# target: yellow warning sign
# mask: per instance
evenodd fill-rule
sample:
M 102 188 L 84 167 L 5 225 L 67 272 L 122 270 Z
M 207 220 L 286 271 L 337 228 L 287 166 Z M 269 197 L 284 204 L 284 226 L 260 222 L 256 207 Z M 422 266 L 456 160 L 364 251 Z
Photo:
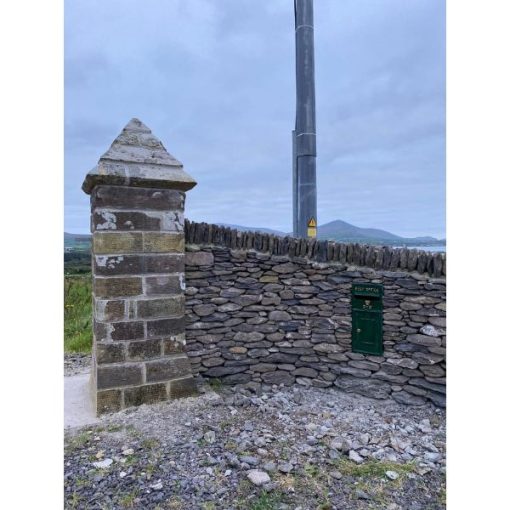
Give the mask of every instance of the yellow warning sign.
M 316 238 L 317 232 L 317 226 L 316 221 L 313 217 L 308 221 L 307 228 L 307 237 L 312 238 Z

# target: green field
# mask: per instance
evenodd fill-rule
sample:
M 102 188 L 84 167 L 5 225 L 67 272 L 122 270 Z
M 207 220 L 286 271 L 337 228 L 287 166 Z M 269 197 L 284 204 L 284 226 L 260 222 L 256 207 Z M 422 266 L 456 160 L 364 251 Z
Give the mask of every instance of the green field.
M 90 273 L 85 275 L 65 275 L 64 280 L 64 351 L 78 353 L 90 353 L 92 345 L 92 300 L 91 296 L 92 292 L 92 281 Z

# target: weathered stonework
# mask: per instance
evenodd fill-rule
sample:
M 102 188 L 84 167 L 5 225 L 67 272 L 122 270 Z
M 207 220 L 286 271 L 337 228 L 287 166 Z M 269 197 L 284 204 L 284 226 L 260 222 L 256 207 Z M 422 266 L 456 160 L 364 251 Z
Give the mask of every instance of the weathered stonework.
M 83 188 L 91 197 L 92 260 L 94 313 L 94 338 L 92 368 L 93 395 L 97 414 L 117 411 L 126 407 L 191 395 L 196 389 L 189 360 L 183 348 L 185 343 L 184 252 L 184 212 L 185 192 L 196 184 L 182 169 L 182 164 L 169 155 L 161 143 L 143 123 L 133 118 L 84 181 Z
M 415 251 L 286 238 L 236 231 L 213 225 L 186 222 L 186 350 L 194 373 L 210 378 L 220 378 L 226 383 L 300 384 L 321 387 L 335 386 L 345 391 L 379 399 L 392 398 L 401 404 L 418 405 L 430 401 L 439 406 L 445 406 L 446 362 L 446 267 L 444 254 L 431 254 Z M 350 293 L 352 284 L 361 282 L 383 283 L 385 289 L 383 323 L 384 355 L 376 356 L 353 353 L 351 349 L 351 316 Z

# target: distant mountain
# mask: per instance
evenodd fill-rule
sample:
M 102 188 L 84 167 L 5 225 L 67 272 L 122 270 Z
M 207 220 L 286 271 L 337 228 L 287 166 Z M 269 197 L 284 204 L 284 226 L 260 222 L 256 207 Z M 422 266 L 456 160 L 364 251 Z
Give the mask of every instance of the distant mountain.
M 66 251 L 73 250 L 89 250 L 91 243 L 91 234 L 75 234 L 64 232 L 64 248 Z
M 342 220 L 335 220 L 318 227 L 318 239 L 329 240 L 348 243 L 350 242 L 368 244 L 401 246 L 402 245 L 416 246 L 425 245 L 444 245 L 446 241 L 437 239 L 430 236 L 423 236 L 412 238 L 406 238 L 381 229 L 357 227 Z M 243 232 L 248 231 L 266 233 L 283 236 L 292 236 L 292 233 L 287 233 L 273 229 L 256 227 L 247 227 L 231 224 L 220 224 Z
M 318 238 L 343 242 L 354 242 L 370 244 L 407 245 L 417 246 L 424 245 L 445 244 L 445 240 L 439 240 L 430 236 L 423 236 L 411 238 L 405 238 L 381 229 L 358 227 L 341 220 L 335 220 L 318 227 Z
M 91 238 L 91 234 L 75 234 L 64 232 L 64 240 L 70 240 L 79 241 L 83 242 L 86 241 L 90 242 Z
M 344 241 L 351 240 L 359 241 L 364 240 L 388 240 L 397 241 L 401 239 L 399 236 L 383 230 L 371 228 L 364 228 L 358 227 L 341 220 L 335 220 L 318 227 L 318 237 L 321 239 L 340 240 Z
M 285 232 L 267 228 L 259 227 L 246 227 L 238 225 L 232 224 L 228 224 L 220 223 L 217 225 L 226 227 L 237 230 L 243 232 L 258 232 L 267 234 L 271 234 L 279 236 L 283 236 L 290 235 Z

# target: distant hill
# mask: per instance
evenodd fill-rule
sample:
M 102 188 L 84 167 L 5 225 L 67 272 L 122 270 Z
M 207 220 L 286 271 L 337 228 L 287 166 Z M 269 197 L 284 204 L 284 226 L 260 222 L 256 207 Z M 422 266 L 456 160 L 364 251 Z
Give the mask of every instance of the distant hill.
M 64 246 L 65 250 L 89 250 L 91 243 L 91 234 L 75 234 L 64 232 Z
M 424 245 L 444 244 L 446 240 L 439 240 L 430 236 L 423 236 L 411 238 L 405 238 L 381 229 L 358 227 L 341 220 L 335 220 L 318 227 L 318 238 L 343 242 L 354 242 L 370 244 L 409 245 L 415 246 Z
M 358 241 L 367 240 L 365 241 L 380 240 L 388 240 L 397 241 L 401 239 L 399 236 L 383 230 L 372 228 L 364 228 L 358 227 L 341 220 L 335 220 L 318 227 L 318 237 L 321 239 L 340 240 L 345 241 L 349 240 Z

